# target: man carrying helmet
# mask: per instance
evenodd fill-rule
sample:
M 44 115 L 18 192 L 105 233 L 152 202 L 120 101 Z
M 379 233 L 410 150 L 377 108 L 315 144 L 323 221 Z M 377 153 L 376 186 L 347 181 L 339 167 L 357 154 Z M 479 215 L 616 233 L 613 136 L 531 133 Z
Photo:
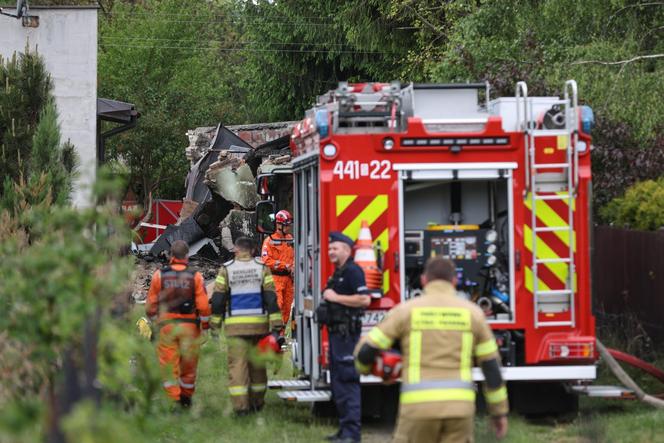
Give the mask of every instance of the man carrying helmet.
M 281 316 L 276 300 L 273 278 L 268 268 L 259 260 L 254 258 L 255 243 L 251 238 L 241 237 L 235 241 L 235 258 L 227 262 L 221 267 L 217 276 L 211 301 L 212 309 L 211 328 L 219 328 L 223 321 L 225 334 L 228 340 L 228 370 L 229 376 L 228 387 L 234 412 L 239 416 L 260 410 L 263 406 L 267 383 L 266 367 L 256 359 L 257 346 L 266 335 L 273 334 L 276 342 L 283 327 Z
M 282 314 L 282 318 L 284 325 L 288 322 L 293 301 L 293 287 L 294 257 L 292 227 L 293 219 L 288 210 L 281 210 L 275 215 L 276 228 L 276 232 L 266 238 L 263 243 L 261 256 L 264 264 L 269 267 L 274 279 L 277 297 L 277 301 Z
M 186 409 L 191 406 L 191 399 L 194 392 L 199 351 L 199 342 L 200 328 L 207 329 L 210 313 L 210 309 L 202 275 L 188 267 L 187 255 L 189 250 L 186 242 L 179 240 L 171 245 L 171 257 L 169 265 L 154 273 L 146 301 L 146 313 L 150 319 L 156 321 L 159 329 L 157 349 L 160 364 L 163 374 L 163 385 L 169 397 Z

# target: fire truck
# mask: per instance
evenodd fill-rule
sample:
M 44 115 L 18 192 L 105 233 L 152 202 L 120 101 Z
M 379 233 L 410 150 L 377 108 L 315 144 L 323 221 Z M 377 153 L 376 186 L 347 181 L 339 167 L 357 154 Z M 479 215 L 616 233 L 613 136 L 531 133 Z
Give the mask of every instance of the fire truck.
M 578 105 L 576 81 L 568 80 L 561 96 L 529 96 L 526 82 L 517 82 L 514 96 L 493 98 L 488 83 L 452 84 L 344 83 L 320 97 L 291 135 L 292 167 L 257 177 L 259 192 L 268 198 L 257 205 L 258 231 L 272 233 L 272 215 L 277 208 L 270 194 L 278 174 L 293 174 L 294 250 L 296 258 L 294 320 L 297 326 L 292 348 L 293 361 L 303 378 L 270 382 L 281 390 L 278 395 L 287 400 L 317 402 L 330 401 L 327 332 L 317 322 L 315 312 L 333 267 L 327 258 L 328 232 L 341 231 L 356 240 L 363 224 L 370 228 L 382 279 L 362 320 L 365 332 L 380 321 L 391 308 L 422 293 L 419 280 L 426 258 L 440 255 L 453 259 L 457 267 L 457 294 L 481 306 L 494 332 L 499 348 L 513 408 L 527 413 L 572 411 L 578 403 L 572 388 L 596 379 L 595 320 L 591 310 L 590 252 L 591 246 L 591 129 L 594 122 L 591 108 Z M 390 403 L 396 396 L 375 377 L 363 377 L 363 408 Z M 474 380 L 482 381 L 482 373 L 475 367 Z

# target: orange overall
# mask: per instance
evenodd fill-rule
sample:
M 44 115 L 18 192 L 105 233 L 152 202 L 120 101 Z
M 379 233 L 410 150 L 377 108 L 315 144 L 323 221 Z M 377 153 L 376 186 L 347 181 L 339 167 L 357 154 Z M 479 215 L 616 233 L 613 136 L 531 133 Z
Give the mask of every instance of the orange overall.
M 162 372 L 163 386 L 171 399 L 178 401 L 183 397 L 191 397 L 194 393 L 199 350 L 200 327 L 206 328 L 211 312 L 202 275 L 187 268 L 187 261 L 173 258 L 169 265 L 155 272 L 152 279 L 146 303 L 146 313 L 151 319 L 156 320 L 159 329 L 157 351 Z
M 291 234 L 284 234 L 278 231 L 265 239 L 263 243 L 261 256 L 264 264 L 268 267 L 272 273 L 275 285 L 277 296 L 277 301 L 282 314 L 282 318 L 284 325 L 288 322 L 293 301 L 293 278 L 292 274 L 294 261 L 293 238 Z

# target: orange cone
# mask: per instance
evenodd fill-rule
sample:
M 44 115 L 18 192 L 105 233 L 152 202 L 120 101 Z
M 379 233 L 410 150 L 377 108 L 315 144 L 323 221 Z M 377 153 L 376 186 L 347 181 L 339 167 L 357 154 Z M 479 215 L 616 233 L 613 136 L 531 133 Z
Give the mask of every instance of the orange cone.
M 363 269 L 367 285 L 373 297 L 378 298 L 382 296 L 382 272 L 378 267 L 370 229 L 366 220 L 362 220 L 361 228 L 355 246 L 355 252 L 354 261 Z

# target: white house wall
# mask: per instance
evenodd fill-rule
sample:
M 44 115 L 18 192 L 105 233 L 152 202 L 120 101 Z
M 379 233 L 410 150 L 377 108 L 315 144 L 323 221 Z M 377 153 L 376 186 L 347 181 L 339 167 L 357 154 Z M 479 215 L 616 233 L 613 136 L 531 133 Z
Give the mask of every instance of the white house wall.
M 23 28 L 20 20 L 0 15 L 0 54 L 5 58 L 11 57 L 15 51 L 24 52 L 27 43 L 32 50 L 36 49 L 43 57 L 54 84 L 54 94 L 59 115 L 59 121 L 63 141 L 70 140 L 75 146 L 81 162 L 78 179 L 74 189 L 73 202 L 78 208 L 90 205 L 90 188 L 95 179 L 96 165 L 96 110 L 97 88 L 97 9 L 89 7 L 51 7 L 47 8 L 30 8 L 30 14 L 39 16 L 39 28 Z

